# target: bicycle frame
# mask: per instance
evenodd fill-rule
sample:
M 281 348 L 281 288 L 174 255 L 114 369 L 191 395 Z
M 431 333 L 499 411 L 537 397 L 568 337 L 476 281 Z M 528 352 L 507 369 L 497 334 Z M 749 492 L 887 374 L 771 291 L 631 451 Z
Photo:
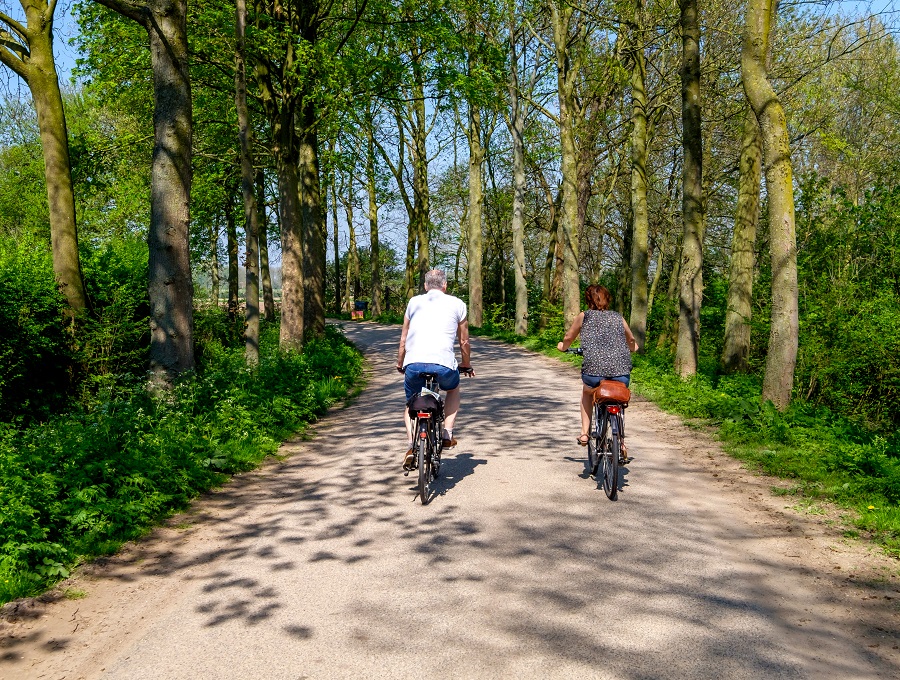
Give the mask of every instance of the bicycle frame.
M 623 416 L 624 405 L 615 403 L 609 403 L 605 404 L 593 404 L 594 413 L 592 420 L 593 423 L 602 423 L 602 428 L 598 431 L 591 431 L 590 436 L 598 436 L 602 439 L 605 435 L 607 431 L 607 427 L 611 427 L 613 436 L 620 437 L 624 435 Z

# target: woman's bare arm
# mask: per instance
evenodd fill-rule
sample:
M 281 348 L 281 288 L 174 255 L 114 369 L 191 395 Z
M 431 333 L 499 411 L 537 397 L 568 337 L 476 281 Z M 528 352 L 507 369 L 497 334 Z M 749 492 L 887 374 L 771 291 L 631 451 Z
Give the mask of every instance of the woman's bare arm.
M 631 352 L 635 352 L 639 351 L 639 348 L 637 342 L 632 333 L 627 323 L 623 317 L 623 322 L 626 339 L 629 348 Z
M 563 341 L 558 343 L 557 347 L 559 351 L 565 351 L 579 334 L 583 323 L 584 316 L 584 312 L 581 312 L 575 319 L 564 337 Z

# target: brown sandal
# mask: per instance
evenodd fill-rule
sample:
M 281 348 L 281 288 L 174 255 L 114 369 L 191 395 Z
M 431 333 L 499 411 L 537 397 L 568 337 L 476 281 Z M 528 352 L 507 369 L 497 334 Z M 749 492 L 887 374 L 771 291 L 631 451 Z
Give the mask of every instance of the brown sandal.
M 578 444 L 582 446 L 586 446 L 588 443 L 590 438 L 588 434 L 581 434 L 576 440 Z

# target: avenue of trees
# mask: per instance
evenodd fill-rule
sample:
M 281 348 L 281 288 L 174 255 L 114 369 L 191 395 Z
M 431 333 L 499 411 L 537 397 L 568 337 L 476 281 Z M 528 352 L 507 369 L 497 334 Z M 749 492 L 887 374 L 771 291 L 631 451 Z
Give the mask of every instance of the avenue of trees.
M 850 407 L 878 426 L 900 421 L 900 374 L 892 359 L 900 345 L 900 272 L 897 229 L 900 54 L 888 17 L 845 12 L 840 5 L 747 0 L 739 7 L 720 0 L 589 0 L 579 3 L 556 0 L 309 0 L 249 3 L 214 0 L 85 0 L 76 4 L 78 63 L 73 84 L 60 83 L 53 55 L 55 0 L 4 0 L 0 7 L 0 63 L 23 84 L 3 100 L 0 133 L 0 240 L 49 252 L 64 311 L 52 332 L 94 338 L 93 359 L 108 373 L 147 370 L 160 390 L 196 365 L 196 311 L 224 297 L 228 316 L 243 319 L 247 363 L 258 363 L 260 324 L 278 319 L 281 348 L 297 348 L 324 332 L 326 314 L 346 313 L 363 300 L 375 317 L 396 318 L 431 266 L 448 270 L 452 292 L 467 300 L 470 325 L 526 334 L 557 332 L 578 314 L 585 284 L 607 284 L 645 353 L 665 358 L 684 379 L 703 371 L 748 374 L 779 411 L 796 399 Z M 8 378 L 1 403 L 14 403 Z

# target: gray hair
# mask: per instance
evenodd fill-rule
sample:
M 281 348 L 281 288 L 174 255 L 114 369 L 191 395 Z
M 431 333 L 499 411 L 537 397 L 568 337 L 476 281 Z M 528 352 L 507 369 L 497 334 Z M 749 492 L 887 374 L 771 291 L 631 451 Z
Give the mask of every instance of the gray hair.
M 427 291 L 435 289 L 441 289 L 447 284 L 447 277 L 445 271 L 438 269 L 432 269 L 425 274 L 424 285 L 425 290 Z

